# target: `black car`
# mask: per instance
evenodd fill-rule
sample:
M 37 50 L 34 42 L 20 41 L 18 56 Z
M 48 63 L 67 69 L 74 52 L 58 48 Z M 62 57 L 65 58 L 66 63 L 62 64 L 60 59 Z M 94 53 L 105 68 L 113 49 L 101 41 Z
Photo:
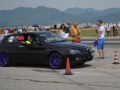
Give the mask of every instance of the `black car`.
M 52 68 L 57 69 L 55 68 L 60 68 L 64 66 L 65 66 L 66 62 L 66 58 L 69 57 L 69 58 L 71 65 L 81 64 L 81 65 L 88 61 L 90 61 L 92 60 L 94 55 L 94 51 L 91 48 L 91 47 L 85 44 L 79 43 L 74 43 L 70 41 L 67 41 L 57 34 L 50 32 L 43 31 L 39 32 L 30 32 L 24 33 L 12 34 L 4 36 L 4 37 L 0 43 L 0 66 L 6 67 L 4 66 L 9 66 L 16 63 L 33 64 L 47 64 Z M 33 40 L 31 43 L 27 44 L 26 41 L 30 39 L 31 36 Z

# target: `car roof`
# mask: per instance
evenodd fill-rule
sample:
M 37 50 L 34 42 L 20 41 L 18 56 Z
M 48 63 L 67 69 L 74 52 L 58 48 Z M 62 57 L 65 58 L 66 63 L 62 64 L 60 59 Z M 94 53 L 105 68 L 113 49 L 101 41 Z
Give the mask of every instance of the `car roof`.
M 40 34 L 45 33 L 51 33 L 53 32 L 45 31 L 34 31 L 32 32 L 27 32 L 19 33 L 15 33 L 7 35 L 6 36 L 18 35 L 29 34 L 38 34 L 42 33 Z

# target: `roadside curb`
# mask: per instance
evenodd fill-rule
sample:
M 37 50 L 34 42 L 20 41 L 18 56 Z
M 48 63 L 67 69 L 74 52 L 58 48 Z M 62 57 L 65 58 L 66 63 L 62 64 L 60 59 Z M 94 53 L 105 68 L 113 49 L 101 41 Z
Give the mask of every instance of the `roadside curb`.
M 84 41 L 88 41 L 86 40 L 91 41 L 97 40 L 96 39 L 96 37 L 82 37 L 80 38 Z M 105 40 L 109 40 L 114 41 L 112 40 L 118 41 L 119 40 L 120 42 L 120 36 L 116 37 L 105 37 Z
M 120 37 L 105 37 L 105 44 L 120 44 Z M 96 39 L 96 37 L 83 37 L 81 38 L 82 42 L 83 43 L 90 44 L 94 44 L 93 43 Z

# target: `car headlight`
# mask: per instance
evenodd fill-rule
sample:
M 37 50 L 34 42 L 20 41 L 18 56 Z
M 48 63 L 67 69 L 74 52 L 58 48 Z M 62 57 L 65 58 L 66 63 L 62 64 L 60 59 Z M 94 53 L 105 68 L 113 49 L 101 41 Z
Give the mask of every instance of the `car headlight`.
M 77 54 L 82 53 L 78 50 L 70 50 L 70 54 Z

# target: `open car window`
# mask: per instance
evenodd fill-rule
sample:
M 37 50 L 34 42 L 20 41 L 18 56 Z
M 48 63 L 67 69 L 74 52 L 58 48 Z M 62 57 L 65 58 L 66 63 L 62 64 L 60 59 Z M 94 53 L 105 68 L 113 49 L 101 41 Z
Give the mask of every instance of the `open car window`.
M 18 36 L 18 39 L 21 43 L 26 44 L 27 44 L 26 41 L 30 41 L 32 43 L 30 44 L 35 44 L 39 43 L 39 40 L 35 35 L 31 34 L 25 34 L 21 36 Z M 32 37 L 32 41 L 30 40 Z

